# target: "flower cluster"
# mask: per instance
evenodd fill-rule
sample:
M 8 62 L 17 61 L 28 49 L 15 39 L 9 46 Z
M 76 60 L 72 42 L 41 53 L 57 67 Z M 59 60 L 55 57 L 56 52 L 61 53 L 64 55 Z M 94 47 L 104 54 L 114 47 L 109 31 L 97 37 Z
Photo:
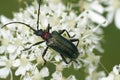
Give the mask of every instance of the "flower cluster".
M 103 36 L 103 32 L 101 28 L 99 27 L 104 26 L 106 26 L 107 22 L 105 18 L 101 15 L 104 11 L 102 5 L 100 5 L 98 1 L 92 1 L 95 3 L 89 3 L 89 7 L 85 4 L 82 4 L 86 7 L 85 8 L 90 8 L 83 11 L 78 15 L 70 8 L 65 6 L 61 1 L 62 0 L 46 0 L 40 7 L 39 25 L 39 29 L 45 30 L 49 23 L 52 28 L 50 31 L 51 32 L 55 30 L 57 31 L 65 29 L 68 31 L 71 36 L 74 36 L 74 38 L 79 39 L 78 49 L 80 54 L 76 60 L 78 62 L 72 62 L 69 64 L 65 64 L 65 63 L 59 54 L 55 51 L 49 48 L 44 58 L 49 63 L 53 64 L 56 68 L 54 72 L 52 73 L 49 72 L 49 67 L 45 66 L 43 66 L 44 62 L 43 57 L 42 59 L 42 54 L 44 50 L 47 46 L 45 43 L 43 43 L 39 45 L 31 47 L 32 48 L 26 51 L 23 51 L 23 49 L 27 48 L 33 44 L 42 40 L 43 39 L 34 35 L 33 31 L 24 25 L 20 24 L 12 24 L 8 25 L 3 28 L 0 28 L 0 78 L 6 78 L 10 76 L 11 80 L 15 79 L 14 78 L 13 76 L 18 77 L 20 77 L 20 80 L 41 80 L 50 75 L 48 74 L 52 74 L 52 76 L 51 80 L 77 80 L 74 75 L 71 75 L 67 77 L 62 74 L 62 71 L 66 68 L 73 66 L 74 69 L 79 69 L 83 66 L 85 68 L 85 72 L 89 74 L 89 76 L 85 79 L 88 80 L 97 80 L 106 75 L 103 71 L 97 72 L 97 68 L 100 60 L 100 56 L 94 54 L 93 50 L 95 49 L 101 52 L 103 52 L 100 42 Z M 4 16 L 0 16 L 1 26 L 9 22 L 15 22 L 13 21 L 23 22 L 27 24 L 28 24 L 35 29 L 37 28 L 37 17 L 38 11 L 37 13 L 38 7 L 38 2 L 34 1 L 32 6 L 28 6 L 25 10 L 20 10 L 20 12 L 12 14 L 15 16 L 14 17 L 13 19 L 9 19 Z M 67 35 L 63 34 L 62 36 L 68 39 L 69 39 Z M 84 3 L 87 2 L 86 0 L 84 1 Z M 101 0 L 99 1 L 102 2 Z
M 120 1 L 118 0 L 78 0 L 80 1 L 76 4 L 77 3 L 73 4 L 73 7 L 79 7 L 80 12 L 81 11 L 85 10 L 89 10 L 92 11 L 93 16 L 92 14 L 91 17 L 94 22 L 100 23 L 98 22 L 105 17 L 102 16 L 104 15 L 105 16 L 108 22 L 109 23 L 105 23 L 107 24 L 102 26 L 106 26 L 112 23 L 114 19 L 114 22 L 117 28 L 120 29 L 120 19 L 119 21 L 120 17 L 120 14 L 119 16 L 120 12 Z

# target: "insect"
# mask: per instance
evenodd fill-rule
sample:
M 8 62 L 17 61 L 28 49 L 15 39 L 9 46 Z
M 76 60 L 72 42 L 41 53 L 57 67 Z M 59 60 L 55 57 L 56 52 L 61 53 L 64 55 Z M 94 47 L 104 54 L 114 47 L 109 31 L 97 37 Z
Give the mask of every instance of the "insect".
M 46 42 L 47 47 L 45 49 L 42 55 L 42 57 L 45 63 L 46 63 L 46 61 L 44 57 L 45 56 L 48 49 L 51 48 L 60 54 L 60 55 L 65 63 L 68 64 L 72 61 L 75 61 L 76 63 L 76 59 L 79 55 L 79 53 L 77 47 L 79 43 L 79 39 L 70 39 L 69 40 L 63 37 L 62 35 L 65 31 L 66 32 L 69 38 L 71 38 L 71 37 L 67 30 L 65 30 L 65 29 L 58 32 L 56 31 L 52 31 L 50 34 L 50 30 L 51 28 L 49 23 L 46 29 L 46 30 L 39 29 L 39 23 L 40 7 L 40 3 L 41 1 L 39 0 L 39 5 L 37 17 L 37 30 L 33 28 L 28 24 L 21 22 L 11 22 L 4 25 L 1 27 L 3 28 L 8 25 L 11 24 L 15 24 L 15 23 L 24 25 L 31 29 L 34 33 L 35 35 L 40 37 L 44 40 L 33 44 L 28 48 L 25 48 L 23 51 L 29 50 L 32 46 L 35 46 L 40 44 L 44 42 Z M 74 43 L 73 45 L 73 42 L 77 42 L 76 46 Z M 69 58 L 69 60 L 65 59 L 68 58 Z

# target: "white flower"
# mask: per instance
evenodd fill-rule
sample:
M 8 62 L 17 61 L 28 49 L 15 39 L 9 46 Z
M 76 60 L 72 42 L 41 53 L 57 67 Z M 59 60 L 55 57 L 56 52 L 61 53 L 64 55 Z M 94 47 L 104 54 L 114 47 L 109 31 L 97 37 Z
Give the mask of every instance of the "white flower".
M 45 55 L 44 59 L 48 62 L 52 63 L 55 65 L 56 69 L 52 76 L 52 80 L 60 80 L 64 79 L 71 80 L 76 80 L 74 76 L 69 76 L 71 77 L 66 78 L 62 76 L 62 72 L 64 68 L 68 68 L 73 65 L 74 69 L 79 69 L 84 66 L 86 71 L 88 69 L 87 73 L 91 74 L 95 71 L 98 66 L 99 60 L 99 56 L 97 56 L 93 55 L 93 50 L 95 49 L 100 51 L 103 52 L 103 50 L 101 47 L 100 43 L 101 37 L 103 33 L 100 27 L 104 22 L 106 20 L 102 17 L 97 16 L 91 10 L 87 10 L 83 12 L 78 16 L 74 12 L 70 10 L 66 13 L 67 8 L 61 2 L 61 0 L 46 0 L 44 4 L 45 5 L 41 5 L 40 10 L 40 14 L 39 19 L 40 17 L 39 24 L 39 29 L 43 29 L 43 30 L 47 28 L 47 27 L 49 23 L 52 28 L 50 32 L 57 30 L 55 31 L 66 29 L 72 37 L 73 35 L 75 39 L 79 39 L 79 43 L 77 47 L 79 51 L 80 55 L 78 57 L 74 63 L 74 61 L 69 64 L 65 64 L 64 60 L 62 58 L 59 53 L 57 55 L 57 52 L 51 49 L 48 49 L 47 53 Z M 20 79 L 27 80 L 34 80 L 34 79 L 38 80 L 43 79 L 49 75 L 48 68 L 39 69 L 44 63 L 43 57 L 42 55 L 44 51 L 44 50 L 47 46 L 45 42 L 39 45 L 31 47 L 32 48 L 26 51 L 21 51 L 25 48 L 28 48 L 33 44 L 37 42 L 42 41 L 42 38 L 40 38 L 34 35 L 33 31 L 24 25 L 20 24 L 12 24 L 10 25 L 4 27 L 6 28 L 2 28 L 0 34 L 1 39 L 0 40 L 2 44 L 1 46 L 0 44 L 0 48 L 5 48 L 2 50 L 0 50 L 1 54 L 7 53 L 9 54 L 13 54 L 16 56 L 14 62 L 14 64 L 10 64 L 12 65 L 15 72 L 15 76 L 20 76 Z M 30 25 L 32 28 L 37 29 L 37 23 L 37 15 L 33 13 L 37 10 L 38 6 L 38 4 L 36 0 L 33 5 L 18 13 L 14 13 L 14 18 L 10 21 L 6 18 L 5 17 L 1 17 L 1 22 L 3 26 L 5 23 L 14 21 L 23 22 Z M 62 36 L 68 39 L 70 39 L 64 33 Z M 97 22 L 94 18 L 97 17 L 101 20 Z M 93 21 L 96 21 L 96 22 L 99 25 L 95 25 Z M 7 74 L 3 74 L 2 76 L 6 75 L 9 75 Z M 102 13 L 102 10 L 99 12 Z M 92 16 L 96 17 L 92 18 Z M 8 68 L 11 69 L 11 67 Z
M 92 74 L 97 68 L 99 63 L 100 57 L 101 56 L 95 56 L 95 55 L 91 53 L 86 55 L 88 56 L 83 60 L 85 68 L 86 67 L 87 67 L 86 70 L 87 73 Z
M 43 78 L 48 76 L 49 75 L 48 68 L 44 67 L 45 68 L 41 69 L 41 71 L 38 71 L 37 68 L 35 69 L 34 74 L 32 77 L 32 80 L 39 80 L 43 79 Z
M 62 73 L 60 72 L 54 72 L 52 75 L 53 78 L 50 80 L 62 80 Z
M 79 46 L 82 53 L 89 53 L 93 52 L 93 48 L 94 50 L 96 47 L 96 49 L 101 51 L 102 53 L 103 51 L 101 49 L 99 41 L 101 40 L 102 29 L 101 31 L 100 26 L 103 24 L 94 25 L 90 18 L 89 19 L 89 15 L 85 12 L 84 11 L 81 15 L 80 14 L 78 18 L 77 21 L 78 19 L 77 29 L 74 29 L 74 33 L 77 32 L 76 37 L 77 35 L 80 39 L 80 42 L 78 46 Z
M 105 12 L 104 8 L 100 2 L 99 0 L 95 0 L 91 1 L 87 0 L 79 0 L 79 3 L 73 4 L 73 7 L 79 7 L 80 11 L 80 12 L 87 11 L 89 14 L 89 18 L 94 22 L 98 24 L 102 24 L 105 20 L 106 21 L 105 17 L 103 15 L 104 11 Z M 102 25 L 103 26 L 107 26 L 107 22 L 106 24 Z
M 27 75 L 22 79 L 25 80 L 42 80 L 43 78 L 48 76 L 49 75 L 48 68 L 46 67 L 43 68 L 39 71 L 36 67 L 34 70 L 34 67 L 32 71 L 27 73 Z
M 62 74 L 61 72 L 57 71 L 52 74 L 52 79 L 50 80 L 77 80 L 74 75 L 70 75 L 69 77 L 65 78 Z
M 106 5 L 108 6 L 106 7 L 105 8 L 105 9 L 107 13 L 107 18 L 109 22 L 109 25 L 114 19 L 114 22 L 117 28 L 120 29 L 120 19 L 119 21 L 120 17 L 120 1 L 118 0 L 107 0 Z M 104 1 L 104 3 L 105 3 L 105 2 Z
M 28 56 L 24 54 L 22 54 L 20 58 L 21 59 L 16 59 L 14 66 L 17 67 L 18 67 L 18 68 L 15 73 L 16 76 L 21 75 L 26 75 L 24 74 L 32 68 L 32 65 L 29 59 L 27 58 Z
M 120 63 L 119 65 L 115 65 L 113 68 L 113 71 L 110 72 L 108 76 L 100 79 L 101 80 L 120 80 Z
M 10 79 L 12 80 L 13 78 L 12 74 L 13 76 L 12 71 L 11 67 L 12 68 L 14 64 L 14 62 L 16 57 L 12 54 L 7 54 L 4 56 L 0 56 L 0 78 L 7 78 L 8 76 L 9 75 L 10 75 Z M 8 59 L 7 57 L 8 55 Z
M 98 71 L 94 70 L 96 71 L 92 72 L 93 73 L 89 75 L 84 79 L 87 80 L 99 80 L 104 77 L 105 77 L 105 73 L 102 71 Z
M 74 75 L 70 75 L 66 80 L 77 80 Z

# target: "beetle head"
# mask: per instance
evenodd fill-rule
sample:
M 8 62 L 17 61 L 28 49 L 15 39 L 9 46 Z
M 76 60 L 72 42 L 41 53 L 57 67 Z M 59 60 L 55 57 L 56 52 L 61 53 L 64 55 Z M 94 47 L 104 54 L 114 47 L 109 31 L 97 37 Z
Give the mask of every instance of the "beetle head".
M 34 32 L 34 34 L 38 36 L 41 36 L 43 32 L 43 30 L 41 29 Z

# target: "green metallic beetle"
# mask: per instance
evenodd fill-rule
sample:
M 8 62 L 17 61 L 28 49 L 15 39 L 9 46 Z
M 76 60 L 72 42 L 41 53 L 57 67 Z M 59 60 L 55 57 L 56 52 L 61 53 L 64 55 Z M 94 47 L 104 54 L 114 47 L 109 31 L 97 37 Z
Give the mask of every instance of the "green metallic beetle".
M 44 42 L 46 42 L 46 44 L 47 46 L 42 55 L 42 57 L 46 64 L 46 60 L 44 58 L 45 55 L 49 47 L 50 48 L 51 48 L 60 54 L 65 63 L 68 64 L 72 61 L 75 61 L 76 63 L 76 60 L 79 55 L 79 53 L 77 47 L 79 43 L 79 40 L 77 39 L 71 39 L 69 40 L 63 37 L 62 35 L 65 31 L 69 37 L 71 37 L 67 31 L 68 30 L 64 30 L 66 29 L 59 31 L 61 32 L 53 31 L 51 34 L 50 31 L 51 28 L 49 23 L 48 26 L 46 30 L 39 29 L 39 23 L 40 7 L 40 0 L 39 0 L 39 4 L 38 13 L 37 18 L 38 16 L 37 23 L 37 30 L 33 29 L 30 25 L 22 22 L 11 22 L 6 24 L 2 26 L 2 28 L 10 24 L 16 23 L 25 25 L 26 26 L 33 30 L 34 34 L 37 36 L 38 36 L 42 37 L 43 41 L 38 42 L 32 45 L 28 48 L 26 48 L 22 51 L 25 51 L 29 49 L 33 46 L 40 44 Z M 73 42 L 76 42 L 77 40 L 77 45 L 74 45 Z M 69 62 L 67 59 L 65 58 L 69 58 Z

